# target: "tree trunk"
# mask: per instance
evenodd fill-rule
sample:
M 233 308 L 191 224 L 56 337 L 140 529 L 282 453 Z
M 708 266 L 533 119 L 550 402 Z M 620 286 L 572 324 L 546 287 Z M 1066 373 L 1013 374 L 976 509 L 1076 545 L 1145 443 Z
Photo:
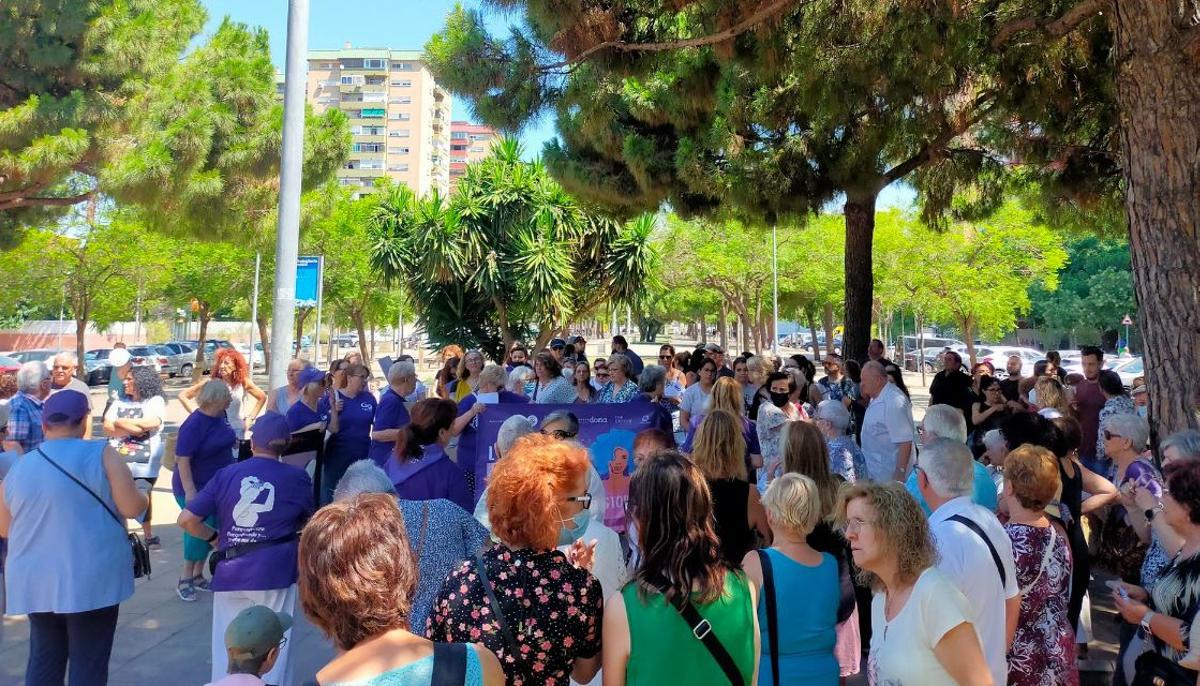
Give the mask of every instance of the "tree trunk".
M 262 343 L 264 352 L 264 366 L 269 371 L 271 363 L 271 354 L 269 341 L 268 320 L 260 313 L 259 317 L 256 323 L 258 329 L 260 342 Z
M 872 249 L 877 193 L 852 192 L 847 194 L 847 200 L 844 206 L 846 241 L 844 257 L 844 329 L 842 350 L 845 357 L 863 362 L 867 359 L 867 349 L 870 339 L 873 292 Z
M 834 325 L 833 323 L 834 313 L 832 304 L 827 303 L 823 309 L 823 321 L 826 337 L 826 354 L 832 354 L 835 352 L 834 339 Z
M 806 317 L 811 339 L 813 343 L 813 358 L 818 358 L 820 347 L 818 343 L 815 316 L 812 308 L 806 308 L 804 312 Z
M 369 362 L 372 358 L 367 348 L 368 342 L 366 336 L 365 319 L 361 311 L 351 312 L 351 319 L 355 327 L 359 342 L 359 352 L 363 355 L 364 363 L 369 365 Z
M 209 306 L 205 303 L 200 303 L 199 309 L 197 313 L 199 321 L 199 327 L 197 353 L 197 359 L 192 371 L 192 384 L 198 383 L 203 376 L 204 366 L 204 351 L 207 338 L 207 328 L 211 318 L 211 312 Z
M 76 376 L 82 380 L 87 381 L 87 374 L 85 361 L 86 345 L 86 334 L 88 321 L 86 313 L 85 313 L 76 318 L 76 354 L 78 359 L 78 363 L 76 371 Z
M 718 338 L 720 346 L 724 349 L 728 348 L 727 340 L 728 328 L 728 317 L 727 312 L 728 306 L 724 299 L 721 300 L 718 316 Z
M 1125 204 L 1140 332 L 1144 343 L 1153 442 L 1181 429 L 1200 426 L 1197 410 L 1200 405 L 1200 174 L 1196 171 L 1200 152 L 1200 55 L 1200 27 L 1180 28 L 1184 23 L 1174 16 L 1182 4 L 1151 0 L 1135 0 L 1114 4 L 1118 61 L 1116 96 L 1121 113 L 1121 143 L 1126 194 Z
M 708 340 L 708 336 L 706 318 L 702 316 L 699 321 L 700 327 L 700 343 L 707 344 Z
M 493 303 L 496 307 L 500 328 L 501 337 L 503 341 L 504 349 L 505 357 L 516 340 L 511 331 L 507 308 L 501 299 L 497 297 L 493 297 Z
M 974 338 L 974 327 L 972 317 L 959 318 L 959 324 L 962 329 L 967 349 L 968 357 L 968 371 L 973 375 L 976 362 L 976 356 Z
M 294 351 L 294 357 L 299 357 L 302 346 L 302 341 L 304 326 L 307 317 L 315 310 L 310 307 L 302 307 L 297 309 L 295 320 Z M 313 342 L 314 351 L 320 343 L 319 338 L 319 325 L 316 338 Z

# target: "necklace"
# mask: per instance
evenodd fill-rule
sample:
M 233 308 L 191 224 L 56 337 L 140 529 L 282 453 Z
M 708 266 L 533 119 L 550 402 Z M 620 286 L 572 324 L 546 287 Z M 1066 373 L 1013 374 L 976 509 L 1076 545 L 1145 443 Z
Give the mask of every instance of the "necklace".
M 911 595 L 912 590 L 914 586 L 910 585 L 902 589 L 899 589 L 894 593 L 890 591 L 885 592 L 885 613 L 884 620 L 883 641 L 886 641 L 889 627 L 903 607 Z M 893 611 L 897 604 L 901 607 Z

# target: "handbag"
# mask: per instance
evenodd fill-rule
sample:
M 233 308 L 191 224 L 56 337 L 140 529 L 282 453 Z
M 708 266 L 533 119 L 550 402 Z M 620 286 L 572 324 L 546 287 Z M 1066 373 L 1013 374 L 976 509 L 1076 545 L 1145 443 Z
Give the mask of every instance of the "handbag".
M 69 478 L 90 495 L 102 506 L 127 535 L 133 558 L 133 578 L 151 577 L 151 563 L 149 550 L 142 539 L 138 534 L 128 531 L 123 519 L 118 516 L 96 493 L 43 452 L 40 447 L 35 451 L 42 456 L 45 460 Z
M 1195 686 L 1198 672 L 1183 667 L 1152 649 L 1139 656 L 1135 663 L 1135 676 L 1130 686 Z
M 1148 547 L 1141 542 L 1133 528 L 1124 519 L 1125 511 L 1124 507 L 1112 507 L 1104 522 L 1099 536 L 1100 542 L 1094 562 L 1127 583 L 1136 584 L 1140 583 L 1140 574 Z

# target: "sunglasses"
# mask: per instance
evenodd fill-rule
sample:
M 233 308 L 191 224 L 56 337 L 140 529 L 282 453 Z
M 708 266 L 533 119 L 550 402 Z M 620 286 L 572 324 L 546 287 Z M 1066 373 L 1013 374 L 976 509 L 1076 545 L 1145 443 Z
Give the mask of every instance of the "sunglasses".
M 1105 430 L 1103 433 L 1104 440 L 1110 440 L 1114 438 L 1124 438 L 1118 434 L 1112 433 L 1111 431 Z
M 663 360 L 669 360 L 673 359 L 673 355 L 660 355 L 659 354 L 658 359 Z

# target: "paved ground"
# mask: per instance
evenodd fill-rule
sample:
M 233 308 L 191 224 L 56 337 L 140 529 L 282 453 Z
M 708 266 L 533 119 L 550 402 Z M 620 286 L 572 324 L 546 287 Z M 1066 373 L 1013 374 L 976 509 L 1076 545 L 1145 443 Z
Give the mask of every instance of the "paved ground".
M 210 672 L 211 594 L 201 594 L 197 603 L 183 603 L 174 593 L 182 554 L 181 533 L 174 523 L 179 511 L 170 492 L 170 473 L 164 469 L 154 493 L 154 532 L 162 539 L 162 548 L 152 552 L 154 573 L 151 579 L 138 580 L 135 595 L 122 605 L 110 670 L 111 686 L 197 686 L 208 682 Z M 291 641 L 295 677 L 297 685 L 310 677 L 333 656 L 333 647 L 298 611 Z M 0 630 L 0 684 L 22 685 L 28 651 L 28 623 L 25 617 L 4 617 Z M 1101 607 L 1093 608 L 1093 623 L 1097 640 L 1092 643 L 1092 660 L 1083 666 L 1104 671 L 1114 651 L 1115 626 L 1105 590 L 1098 579 L 1093 588 L 1093 597 L 1101 598 Z M 908 374 L 905 378 L 913 397 L 915 418 L 922 419 L 929 395 L 918 374 Z M 168 430 L 173 430 L 186 415 L 175 397 L 184 382 L 168 381 Z M 1084 684 L 1108 683 L 1110 678 L 1105 671 L 1086 673 Z M 634 349 L 647 359 L 656 354 L 657 346 L 636 345 Z M 102 406 L 104 392 L 98 388 L 93 395 Z M 850 685 L 865 684 L 865 679 L 851 679 Z M 433 375 L 422 369 L 422 379 Z

